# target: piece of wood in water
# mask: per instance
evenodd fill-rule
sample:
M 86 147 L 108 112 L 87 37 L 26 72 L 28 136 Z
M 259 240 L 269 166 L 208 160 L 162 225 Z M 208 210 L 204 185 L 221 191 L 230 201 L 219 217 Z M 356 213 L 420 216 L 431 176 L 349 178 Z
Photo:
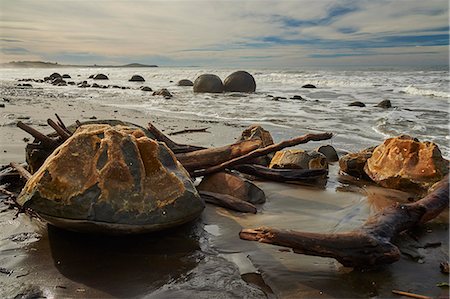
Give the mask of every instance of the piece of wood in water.
M 225 194 L 221 194 L 213 192 L 204 191 L 200 191 L 199 193 L 201 197 L 205 200 L 205 202 L 211 203 L 215 205 L 221 206 L 226 208 L 245 213 L 251 213 L 256 214 L 257 210 L 255 206 L 248 202 L 239 199 L 233 196 Z

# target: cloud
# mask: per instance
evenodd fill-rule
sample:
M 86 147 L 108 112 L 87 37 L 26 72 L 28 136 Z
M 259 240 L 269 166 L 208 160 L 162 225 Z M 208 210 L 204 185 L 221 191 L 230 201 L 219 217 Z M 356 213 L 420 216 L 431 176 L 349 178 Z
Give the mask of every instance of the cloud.
M 14 59 L 14 55 L 39 57 L 53 61 L 77 63 L 127 62 L 152 59 L 168 65 L 212 64 L 216 65 L 245 64 L 292 66 L 308 63 L 320 63 L 320 58 L 324 58 L 327 64 L 331 61 L 318 54 L 331 55 L 328 51 L 336 50 L 337 58 L 358 58 L 353 54 L 356 48 L 366 56 L 374 55 L 374 60 L 384 48 L 403 51 L 413 64 L 420 58 L 427 59 L 427 50 L 422 50 L 422 54 L 409 54 L 412 47 L 435 47 L 433 51 L 439 51 L 441 58 L 448 49 L 448 0 L 383 0 L 373 1 L 365 0 L 231 1 L 78 1 L 71 0 L 63 1 L 42 0 L 37 2 L 21 0 L 3 0 L 1 6 L 3 13 L 0 19 L 2 42 L 22 41 L 20 45 L 29 52 L 2 51 L 2 60 Z M 448 64 L 448 56 L 440 62 Z M 435 64 L 435 57 L 430 60 Z

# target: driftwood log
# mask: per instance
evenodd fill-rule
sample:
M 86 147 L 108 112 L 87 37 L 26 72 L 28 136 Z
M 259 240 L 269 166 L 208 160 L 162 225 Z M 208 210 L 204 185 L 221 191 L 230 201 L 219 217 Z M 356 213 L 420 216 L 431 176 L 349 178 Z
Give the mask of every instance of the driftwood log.
M 230 195 L 226 194 L 222 194 L 214 192 L 204 191 L 199 191 L 200 196 L 207 202 L 216 205 L 227 208 L 233 210 L 245 213 L 251 213 L 255 214 L 257 211 L 256 207 L 252 204 Z
M 148 123 L 147 129 L 150 132 L 155 136 L 156 140 L 163 142 L 176 154 L 181 153 L 185 153 L 200 150 L 205 149 L 205 147 L 196 146 L 192 145 L 180 144 L 175 142 L 168 137 L 155 127 L 152 123 Z
M 327 169 L 274 169 L 259 165 L 253 164 L 242 164 L 231 167 L 239 172 L 274 181 L 285 182 L 293 181 L 298 182 L 303 182 L 307 183 L 316 181 L 316 180 L 324 178 L 327 175 L 328 171 Z
M 274 229 L 270 228 L 242 229 L 239 235 L 241 239 L 262 242 L 292 248 L 295 253 L 334 258 L 347 267 L 367 268 L 377 265 L 392 263 L 400 259 L 400 251 L 390 240 L 401 232 L 428 221 L 434 218 L 447 208 L 449 204 L 449 179 L 448 175 L 438 183 L 429 194 L 416 202 L 407 204 L 396 204 L 384 209 L 370 217 L 361 227 L 353 231 L 338 233 L 316 233 Z
M 258 148 L 262 145 L 262 141 L 259 139 L 252 139 L 243 141 L 233 144 L 221 147 L 204 149 L 190 152 L 186 153 L 182 153 L 176 154 L 177 160 L 189 171 L 207 168 L 212 166 L 217 165 L 248 153 Z
M 330 133 L 321 133 L 319 134 L 309 134 L 288 140 L 275 144 L 270 145 L 262 148 L 257 149 L 246 154 L 227 161 L 223 163 L 201 170 L 195 171 L 192 176 L 196 177 L 203 176 L 209 174 L 214 173 L 239 164 L 244 164 L 256 158 L 273 152 L 278 151 L 287 147 L 295 146 L 299 144 L 303 144 L 312 141 L 318 141 L 330 139 L 333 135 Z

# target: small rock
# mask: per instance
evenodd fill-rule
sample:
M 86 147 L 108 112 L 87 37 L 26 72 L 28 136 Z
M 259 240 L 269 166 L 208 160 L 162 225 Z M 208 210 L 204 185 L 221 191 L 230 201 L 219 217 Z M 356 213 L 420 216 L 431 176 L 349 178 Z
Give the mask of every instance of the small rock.
M 63 78 L 67 79 L 71 78 L 71 76 L 67 74 L 63 74 L 62 77 Z
M 0 104 L 0 108 L 5 108 L 5 104 L 1 103 Z
M 128 80 L 131 82 L 144 82 L 145 80 L 142 76 L 138 75 L 134 75 Z
M 103 74 L 98 74 L 94 76 L 93 79 L 96 80 L 106 80 L 110 79 L 105 75 Z
M 293 96 L 289 99 L 298 100 L 306 100 L 304 98 L 299 95 L 295 95 Z
M 171 98 L 172 96 L 172 94 L 166 89 L 164 88 L 154 92 L 153 95 L 153 96 L 157 95 L 161 95 L 165 97 L 166 99 L 166 97 Z
M 147 86 L 144 86 L 140 89 L 143 91 L 153 91 L 152 88 L 151 88 Z
M 193 86 L 194 84 L 191 80 L 185 79 L 181 79 L 183 80 L 178 81 L 177 85 L 180 86 Z
M 312 84 L 305 84 L 307 85 L 303 85 L 302 88 L 316 88 L 316 86 Z
M 94 120 L 98 118 L 95 116 L 91 116 L 93 117 L 88 118 Z
M 91 75 L 87 78 L 89 79 L 93 79 L 94 77 L 94 75 Z
M 391 102 L 390 100 L 384 100 L 382 101 L 375 106 L 378 107 L 383 108 L 385 109 L 390 108 L 392 107 Z
M 359 101 L 356 101 L 351 103 L 347 106 L 365 107 L 366 106 L 365 104 Z
M 440 264 L 440 268 L 441 272 L 445 274 L 449 274 L 449 263 L 447 262 L 441 262 Z

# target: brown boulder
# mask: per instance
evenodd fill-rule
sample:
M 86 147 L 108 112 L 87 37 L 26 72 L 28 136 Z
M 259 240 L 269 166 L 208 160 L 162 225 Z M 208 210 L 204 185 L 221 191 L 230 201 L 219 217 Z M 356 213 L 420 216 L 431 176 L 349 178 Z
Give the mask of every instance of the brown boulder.
M 270 163 L 269 168 L 283 169 L 327 169 L 328 165 L 326 157 L 322 153 L 315 151 L 307 151 L 295 149 L 288 150 L 280 151 L 276 152 Z
M 224 90 L 228 92 L 255 92 L 256 88 L 256 83 L 254 77 L 249 73 L 245 71 L 236 71 L 228 76 L 224 81 L 223 86 L 224 84 Z
M 205 177 L 202 181 L 197 187 L 197 190 L 201 191 L 205 191 L 229 195 L 250 203 L 256 204 L 260 204 L 265 202 L 265 195 L 263 191 L 258 187 L 250 181 L 243 178 L 238 175 L 230 173 L 224 172 L 220 172 Z
M 341 171 L 349 175 L 359 178 L 368 178 L 364 170 L 364 167 L 367 161 L 372 155 L 372 153 L 375 147 L 371 147 L 361 151 L 357 153 L 350 153 L 341 157 L 339 160 L 339 166 Z
M 221 93 L 224 91 L 224 87 L 222 82 L 220 78 L 216 75 L 212 74 L 203 74 L 196 78 L 194 82 L 193 89 L 194 92 L 205 93 Z
M 421 142 L 409 136 L 400 136 L 386 140 L 380 146 L 376 147 L 372 155 L 368 160 L 364 169 L 368 176 L 380 185 L 384 187 L 396 189 L 408 189 L 416 187 L 423 189 L 427 189 L 433 184 L 442 179 L 448 172 L 448 161 L 443 158 L 437 145 L 431 142 Z

